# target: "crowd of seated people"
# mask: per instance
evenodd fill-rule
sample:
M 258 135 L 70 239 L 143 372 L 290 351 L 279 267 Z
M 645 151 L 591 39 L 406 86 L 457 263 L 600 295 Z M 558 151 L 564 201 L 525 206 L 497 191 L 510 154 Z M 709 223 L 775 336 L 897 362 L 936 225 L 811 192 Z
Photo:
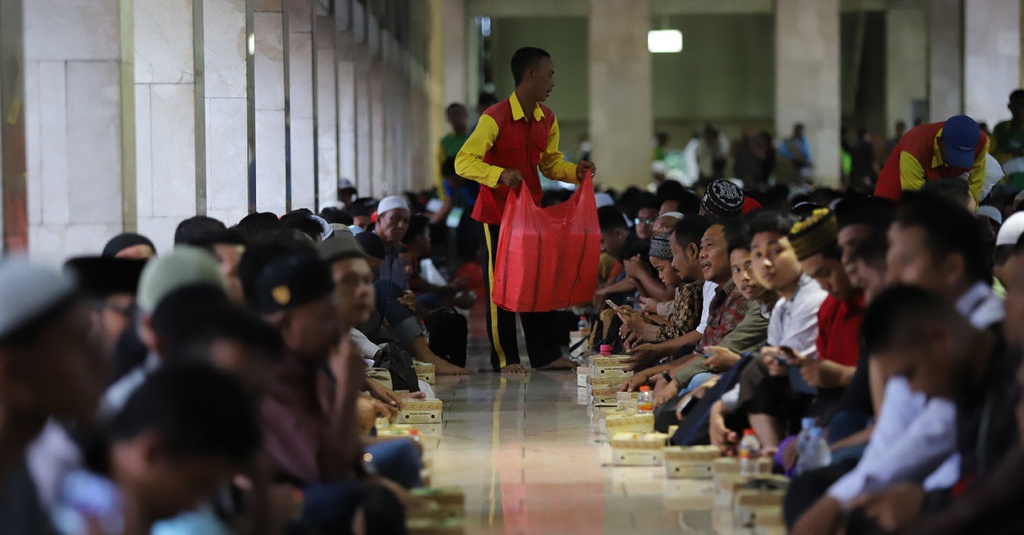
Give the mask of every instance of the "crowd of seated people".
M 14 256 L 0 260 L 0 410 L 0 532 L 41 534 L 404 533 L 404 511 L 429 505 L 409 491 L 422 486 L 422 445 L 413 439 L 375 436 L 377 418 L 394 420 L 406 400 L 433 398 L 431 387 L 416 376 L 415 362 L 432 363 L 437 374 L 466 374 L 467 320 L 461 310 L 474 306 L 464 281 L 449 283 L 439 267 L 429 262 L 430 275 L 422 273 L 420 261 L 431 257 L 428 222 L 407 198 L 389 196 L 378 203 L 352 199 L 348 209 L 328 208 L 320 216 L 303 209 L 283 215 L 255 212 L 232 227 L 203 215 L 182 221 L 175 231 L 173 249 L 160 252 L 149 238 L 131 233 L 115 236 L 97 255 L 71 258 L 61 271 Z M 368 377 L 367 367 L 385 368 L 391 377 L 390 386 Z M 374 217 L 357 220 L 366 211 Z

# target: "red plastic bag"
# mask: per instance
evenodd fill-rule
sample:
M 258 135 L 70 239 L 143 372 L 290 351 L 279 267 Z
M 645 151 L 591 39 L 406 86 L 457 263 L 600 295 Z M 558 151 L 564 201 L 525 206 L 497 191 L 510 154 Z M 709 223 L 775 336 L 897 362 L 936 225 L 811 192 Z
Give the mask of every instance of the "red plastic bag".
M 592 181 L 589 172 L 570 200 L 548 208 L 538 207 L 529 191 L 511 192 L 503 215 L 499 236 L 494 275 L 493 303 L 502 308 L 514 312 L 545 312 L 591 302 L 596 291 L 598 266 L 601 248 L 601 236 Z

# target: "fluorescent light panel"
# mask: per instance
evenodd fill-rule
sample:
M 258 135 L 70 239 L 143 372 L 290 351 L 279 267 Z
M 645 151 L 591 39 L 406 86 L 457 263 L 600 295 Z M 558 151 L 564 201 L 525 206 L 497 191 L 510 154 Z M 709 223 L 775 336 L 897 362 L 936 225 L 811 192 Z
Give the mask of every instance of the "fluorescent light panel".
M 648 48 L 650 53 L 677 53 L 682 51 L 683 47 L 683 38 L 682 33 L 678 30 L 652 30 L 648 32 Z

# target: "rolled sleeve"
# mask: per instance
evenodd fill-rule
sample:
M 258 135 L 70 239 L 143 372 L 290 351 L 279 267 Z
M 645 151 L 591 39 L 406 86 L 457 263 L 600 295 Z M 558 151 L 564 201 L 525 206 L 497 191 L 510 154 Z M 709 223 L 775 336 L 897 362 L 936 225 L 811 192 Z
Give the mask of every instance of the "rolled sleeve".
M 491 188 L 497 187 L 503 168 L 486 163 L 483 158 L 493 146 L 499 132 L 498 126 L 493 118 L 485 114 L 480 119 L 476 127 L 457 155 L 455 162 L 456 172 L 459 176 L 474 181 Z
M 564 155 L 559 149 L 559 144 L 560 134 L 557 119 L 553 119 L 548 138 L 548 143 L 545 151 L 541 158 L 539 166 L 543 174 L 548 178 L 569 183 L 578 184 L 577 173 L 577 164 L 564 161 Z
M 989 146 L 990 141 L 986 140 L 984 150 L 981 151 L 973 166 L 968 178 L 969 189 L 973 198 L 977 201 L 980 201 L 980 197 L 981 191 L 984 181 L 987 163 L 986 155 L 988 154 Z
M 876 492 L 900 481 L 926 482 L 926 490 L 948 487 L 955 483 L 960 460 L 956 455 L 956 439 L 951 430 L 955 428 L 956 410 L 951 402 L 937 398 L 927 399 L 921 394 L 912 392 L 905 378 L 895 376 L 887 383 L 882 407 L 868 447 L 856 468 L 838 481 L 829 489 L 828 494 L 846 507 L 861 494 Z

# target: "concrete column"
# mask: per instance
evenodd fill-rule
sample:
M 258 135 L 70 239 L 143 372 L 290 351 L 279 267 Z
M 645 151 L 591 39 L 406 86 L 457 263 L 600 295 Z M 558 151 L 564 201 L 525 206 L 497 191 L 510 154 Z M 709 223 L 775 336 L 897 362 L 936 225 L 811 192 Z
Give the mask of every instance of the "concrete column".
M 354 68 L 355 88 L 355 126 L 356 170 L 357 188 L 362 196 L 376 196 L 376 189 L 373 184 L 372 170 L 373 166 L 371 147 L 372 147 L 372 104 L 371 75 L 373 60 L 365 53 L 365 47 L 359 47 L 356 56 Z
M 776 130 L 780 136 L 788 136 L 794 123 L 803 123 L 814 161 L 814 179 L 817 184 L 834 187 L 840 185 L 840 99 L 839 0 L 777 0 L 775 13 L 776 31 L 776 74 L 775 78 Z
M 338 66 L 335 42 L 334 18 L 327 16 L 317 16 L 316 21 L 315 41 L 316 87 L 316 147 L 317 161 L 318 201 L 317 208 L 321 208 L 325 202 L 338 200 L 336 195 L 339 168 L 338 151 L 339 137 L 338 120 Z
M 206 214 L 230 225 L 236 223 L 248 213 L 248 156 L 247 85 L 246 62 L 247 57 L 246 0 L 203 0 L 204 51 L 206 132 Z
M 134 55 L 129 25 L 120 25 L 122 15 L 131 20 L 131 4 L 112 0 L 84 0 L 73 2 L 58 0 L 23 0 L 24 155 L 26 163 L 28 240 L 31 256 L 58 262 L 73 254 L 99 254 L 108 238 L 135 225 L 134 112 Z M 5 110 L 5 121 L 11 110 Z
M 589 73 L 590 121 L 589 130 L 598 171 L 598 181 L 607 186 L 642 185 L 648 183 L 651 155 L 651 137 L 653 130 L 651 58 L 647 48 L 647 35 L 651 20 L 651 0 L 589 0 Z M 556 73 L 560 62 L 584 61 L 584 58 L 564 58 L 554 57 Z M 563 145 L 572 142 L 563 138 Z
M 894 127 L 895 121 L 902 120 L 909 126 L 913 125 L 912 102 L 928 100 L 928 85 L 921 82 L 928 79 L 928 22 L 927 5 L 920 2 L 906 2 L 886 11 L 886 130 L 888 137 L 895 134 Z
M 362 187 L 357 180 L 357 131 L 356 120 L 357 114 L 356 95 L 357 83 L 356 64 L 353 57 L 353 51 L 356 46 L 353 42 L 350 32 L 344 32 L 336 34 L 338 55 L 337 70 L 337 81 L 338 133 L 339 137 L 338 158 L 339 176 L 350 180 Z M 369 190 L 361 190 L 363 194 L 367 194 Z
M 203 57 L 202 0 L 136 0 L 134 4 L 137 198 L 139 232 L 153 240 L 159 251 L 172 248 L 174 231 L 180 221 L 196 214 L 199 207 L 205 212 L 205 199 L 197 203 L 198 196 L 205 197 L 206 163 L 203 69 L 196 69 L 195 60 Z
M 443 15 L 444 28 L 443 39 L 445 103 L 459 102 L 464 104 L 471 109 L 475 106 L 475 102 L 471 102 L 468 92 L 468 71 L 467 66 L 472 66 L 467 53 L 468 41 L 467 37 L 466 10 L 466 0 L 443 0 Z
M 390 184 L 390 177 L 386 176 L 384 167 L 385 153 L 385 114 L 384 110 L 385 102 L 384 95 L 385 89 L 384 68 L 379 58 L 372 58 L 369 73 L 369 120 L 371 124 L 369 140 L 371 192 L 373 196 L 379 199 L 391 193 Z
M 287 171 L 288 158 L 287 154 L 286 79 L 285 28 L 281 0 L 261 0 L 256 3 L 253 20 L 255 39 L 256 160 L 256 203 L 258 211 L 270 211 L 280 215 L 286 211 Z
M 1009 93 L 1020 86 L 1021 0 L 965 0 L 964 15 L 964 112 L 979 122 L 987 122 L 991 129 L 999 121 L 1010 118 L 1006 106 Z
M 932 0 L 929 4 L 930 8 L 929 17 L 929 121 L 941 121 L 963 112 L 963 7 L 962 0 Z
M 313 67 L 312 0 L 287 0 L 285 4 L 287 9 L 288 39 L 289 114 L 287 119 L 290 146 L 289 157 L 291 184 L 291 209 L 305 208 L 314 209 L 316 202 L 316 161 L 314 157 L 314 142 Z

